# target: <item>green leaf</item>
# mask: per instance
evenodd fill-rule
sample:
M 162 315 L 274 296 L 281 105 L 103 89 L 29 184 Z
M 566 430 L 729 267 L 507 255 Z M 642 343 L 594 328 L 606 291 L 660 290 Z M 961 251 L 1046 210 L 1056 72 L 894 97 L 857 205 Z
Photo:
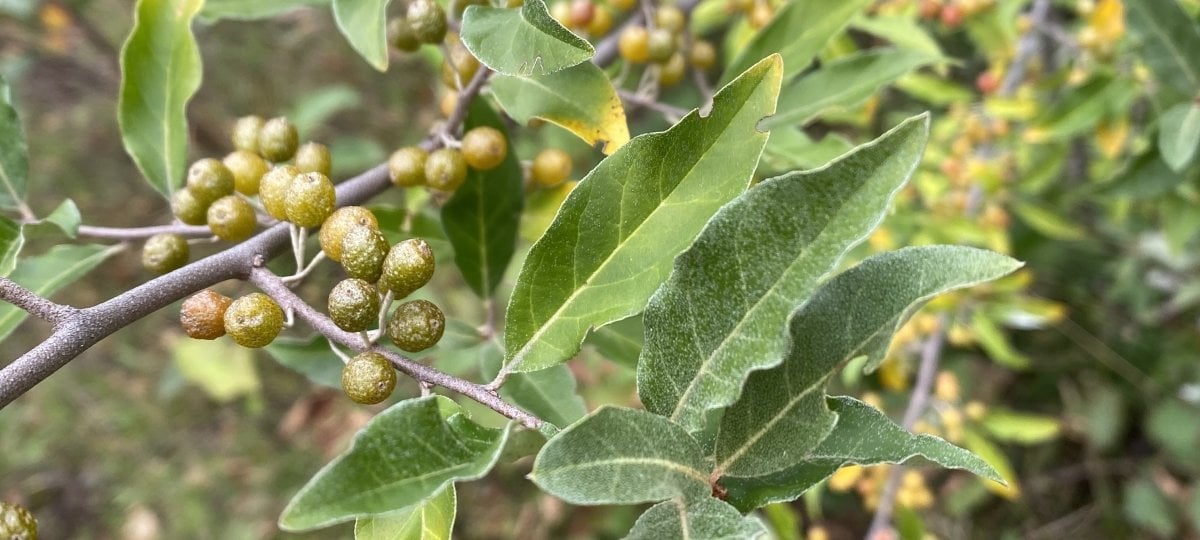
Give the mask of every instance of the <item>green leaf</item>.
M 16 266 L 19 254 L 24 244 L 25 239 L 23 233 L 22 227 L 14 221 L 0 214 L 0 276 L 7 276 L 12 273 Z
M 763 121 L 762 128 L 773 129 L 785 125 L 803 125 L 826 110 L 852 107 L 863 102 L 884 86 L 917 68 L 938 61 L 939 57 L 912 50 L 878 49 L 852 54 L 835 60 L 785 86 L 779 98 L 779 113 Z
M 539 372 L 516 374 L 509 378 L 501 390 L 502 397 L 558 427 L 567 426 L 587 414 L 585 403 L 577 392 L 577 381 L 566 365 L 559 365 Z
M 870 366 L 880 361 L 896 329 L 917 306 L 937 294 L 995 279 L 1018 269 L 1022 265 L 1009 257 L 984 250 L 954 246 L 931 246 L 908 248 L 874 256 L 824 283 L 789 320 L 790 348 L 781 366 L 751 374 L 739 399 L 722 417 L 716 443 L 716 468 L 720 475 L 759 476 L 779 471 L 795 465 L 831 431 L 836 416 L 827 409 L 824 394 L 825 383 L 835 370 L 853 358 L 866 355 Z
M 1159 118 L 1161 122 L 1158 139 L 1158 146 L 1164 161 L 1176 172 L 1182 172 L 1192 160 L 1200 143 L 1200 103 L 1193 101 L 1178 104 L 1167 111 Z
M 279 526 L 286 531 L 310 530 L 348 520 L 396 510 L 419 502 L 453 481 L 480 478 L 491 469 L 505 444 L 510 429 L 492 430 L 476 425 L 460 413 L 444 418 L 442 406 L 458 409 L 446 398 L 431 396 L 400 402 L 374 417 L 354 438 L 349 449 L 324 467 L 292 498 L 279 520 Z
M 1057 418 L 1002 409 L 992 409 L 981 421 L 982 427 L 994 438 L 1000 441 L 1023 444 L 1040 444 L 1057 438 L 1061 430 L 1060 422 Z
M 12 103 L 9 89 L 6 82 L 0 77 L 0 183 L 4 184 L 0 192 L 0 208 L 12 210 L 23 206 L 26 193 L 28 168 L 27 145 L 17 112 Z
M 397 511 L 356 520 L 354 532 L 356 540 L 450 540 L 456 515 L 457 503 L 455 484 L 450 484 L 431 497 L 419 503 Z
M 388 64 L 388 49 L 386 31 L 387 18 L 386 9 L 391 0 L 333 0 L 332 5 L 333 12 L 338 29 L 354 48 L 371 66 L 380 71 L 386 71 Z
M 1141 36 L 1145 50 L 1140 56 L 1150 68 L 1158 80 L 1183 96 L 1192 97 L 1200 90 L 1200 29 L 1191 17 L 1184 12 L 1177 0 L 1140 0 L 1124 2 L 1132 29 Z
M 228 402 L 238 397 L 258 392 L 260 385 L 260 381 L 254 366 L 254 359 L 250 350 L 236 345 L 230 340 L 209 340 L 179 339 L 173 346 L 173 359 L 177 368 L 185 379 L 196 384 L 212 399 L 219 402 Z
M 1160 491 L 1153 478 L 1148 473 L 1144 473 L 1124 486 L 1123 501 L 1122 505 L 1123 513 L 1130 524 L 1152 532 L 1154 537 L 1165 538 L 1175 537 L 1179 524 L 1174 514 L 1174 506 L 1169 498 Z
M 49 297 L 62 288 L 83 276 L 109 257 L 124 250 L 124 246 L 80 245 L 60 245 L 50 248 L 46 253 L 21 259 L 15 270 L 8 277 L 42 297 Z M 12 333 L 29 314 L 25 311 L 6 303 L 0 303 L 0 342 Z
M 590 327 L 597 327 L 637 313 L 668 274 L 672 258 L 689 245 L 711 214 L 746 188 L 766 140 L 766 134 L 755 129 L 758 121 L 772 113 L 779 88 L 780 58 L 775 55 L 752 68 L 716 95 L 710 115 L 702 118 L 695 110 L 668 131 L 639 136 L 597 165 L 568 196 L 547 232 L 533 247 L 526 258 L 508 306 L 505 331 L 506 365 L 501 373 L 541 370 L 574 356 Z
M 265 347 L 265 351 L 279 363 L 303 375 L 314 383 L 332 388 L 341 389 L 341 374 L 344 365 L 332 351 L 328 342 L 323 336 L 315 335 L 309 339 L 281 338 L 277 339 Z
M 639 315 L 621 320 L 591 331 L 584 342 L 593 346 L 600 355 L 609 360 L 630 368 L 636 368 L 643 345 L 644 337 L 643 318 Z
M 987 356 L 998 364 L 1016 371 L 1030 369 L 1032 362 L 1029 357 L 1023 354 L 1012 345 L 1003 331 L 994 321 L 981 311 L 976 311 L 971 318 L 971 324 L 981 348 L 986 352 Z
M 577 36 L 563 26 L 550 15 L 543 0 L 528 0 L 519 8 L 503 8 L 475 5 L 468 6 L 462 17 L 461 39 L 468 50 L 486 66 L 503 75 L 526 75 L 551 73 L 583 63 L 592 57 L 594 49 L 589 42 Z
M 819 168 L 854 148 L 854 144 L 840 134 L 830 132 L 818 141 L 813 141 L 802 129 L 794 126 L 771 129 L 771 135 L 757 174 L 778 174 L 798 170 L 806 170 Z
M 756 33 L 754 37 L 735 59 L 728 65 L 721 79 L 726 81 L 773 53 L 780 53 L 784 64 L 784 80 L 789 79 L 807 68 L 817 53 L 837 34 L 844 28 L 855 15 L 863 10 L 870 0 L 850 0 L 834 3 L 823 0 L 796 0 L 785 4 L 762 30 Z
M 476 294 L 485 299 L 492 298 L 513 255 L 523 203 L 522 170 L 510 143 L 510 150 L 502 163 L 494 169 L 485 171 L 471 170 L 466 181 L 442 208 L 442 225 L 455 253 L 454 260 L 468 285 Z M 467 130 L 482 126 L 493 127 L 508 137 L 504 124 L 483 100 L 474 100 L 464 126 Z
M 870 16 L 860 16 L 853 19 L 850 24 L 853 29 L 872 34 L 888 41 L 898 48 L 924 53 L 928 56 L 939 57 L 945 55 L 936 39 L 914 18 L 903 16 L 883 16 L 877 14 Z
M 948 468 L 962 469 L 992 480 L 1001 481 L 1000 477 L 989 464 L 970 452 L 935 436 L 913 434 L 891 421 L 885 414 L 871 406 L 850 397 L 828 397 L 827 401 L 830 408 L 838 417 L 833 431 L 794 466 L 772 474 L 750 477 L 723 477 L 719 483 L 727 490 L 729 502 L 744 512 L 770 503 L 793 500 L 843 466 L 850 464 L 869 465 L 883 463 L 901 463 L 918 456 Z
M 22 227 L 28 236 L 35 236 L 39 230 L 48 230 L 55 233 L 60 232 L 69 238 L 75 239 L 82 220 L 77 205 L 70 199 L 66 199 L 47 216 L 39 220 L 27 223 Z
M 1030 200 L 1018 200 L 1013 202 L 1012 209 L 1021 220 L 1032 229 L 1052 239 L 1063 241 L 1077 241 L 1087 238 L 1087 232 L 1079 225 L 1061 216 L 1053 210 Z
M 651 507 L 638 518 L 625 540 L 653 540 L 676 539 L 705 540 L 738 540 L 766 537 L 767 530 L 757 518 L 742 516 L 737 509 L 717 499 L 706 497 L 689 502 L 678 499 L 668 500 Z
M 118 118 L 124 146 L 150 184 L 167 198 L 183 183 L 186 163 L 188 131 L 185 111 L 187 103 L 200 85 L 202 76 L 201 59 L 191 28 L 192 21 L 203 4 L 203 0 L 138 0 L 133 28 L 121 52 L 121 81 L 118 108 Z
M 629 140 L 629 132 L 622 103 L 607 75 L 597 66 L 589 62 L 584 63 L 551 73 L 522 76 L 510 75 L 498 75 L 491 80 L 492 93 L 507 113 L 523 124 L 534 118 L 539 118 L 563 127 L 592 146 L 603 141 L 605 154 L 610 154 Z
M 923 154 L 929 130 L 929 116 L 916 117 L 822 169 L 793 173 L 767 180 L 725 206 L 712 218 L 691 248 L 676 259 L 674 271 L 650 301 L 644 314 L 646 338 L 638 366 L 639 395 L 647 410 L 666 416 L 693 433 L 704 429 L 708 411 L 733 404 L 750 372 L 779 365 L 787 351 L 787 336 L 781 331 L 793 310 L 807 299 L 822 278 L 834 270 L 844 253 L 861 241 L 880 223 L 893 197 L 915 170 Z
M 206 0 L 200 16 L 209 21 L 224 19 L 248 20 L 268 18 L 300 7 L 327 5 L 331 0 Z
M 1053 140 L 1066 140 L 1072 137 L 1092 130 L 1104 119 L 1118 113 L 1125 114 L 1128 106 L 1137 93 L 1137 87 L 1128 79 L 1103 76 L 1096 76 L 1092 80 L 1077 88 L 1071 90 L 1057 103 L 1038 118 L 1034 128 L 1029 129 L 1029 137 L 1038 142 Z
M 707 496 L 710 490 L 706 466 L 699 444 L 681 427 L 660 416 L 644 411 L 611 406 L 604 406 L 550 439 L 537 455 L 530 478 L 543 490 L 573 504 L 588 505 L 615 504 L 633 504 L 658 501 L 678 496 Z

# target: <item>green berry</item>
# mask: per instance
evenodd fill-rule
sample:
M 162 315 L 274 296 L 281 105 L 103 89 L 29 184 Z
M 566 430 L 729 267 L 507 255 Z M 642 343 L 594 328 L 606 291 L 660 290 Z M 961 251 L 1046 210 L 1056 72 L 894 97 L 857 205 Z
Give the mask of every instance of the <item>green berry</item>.
M 434 303 L 424 300 L 414 300 L 399 305 L 392 314 L 388 322 L 386 332 L 388 336 L 401 349 L 408 352 L 419 352 L 435 345 L 442 337 L 445 326 L 445 319 L 441 310 Z
M 424 149 L 414 146 L 399 149 L 390 156 L 388 161 L 389 175 L 393 183 L 400 187 L 413 187 L 425 184 L 425 165 L 429 154 Z
M 231 242 L 240 242 L 252 236 L 256 228 L 257 222 L 254 208 L 244 199 L 237 195 L 229 195 L 218 200 L 209 207 L 207 214 L 207 222 L 214 235 L 223 240 Z
M 232 142 L 235 148 L 239 150 L 255 153 L 259 153 L 259 145 L 258 138 L 265 121 L 259 116 L 250 115 L 239 118 L 234 125 L 231 136 Z
M 197 199 L 205 205 L 210 204 L 218 199 L 234 192 L 235 182 L 233 174 L 221 161 L 211 158 L 207 158 L 196 161 L 188 170 L 187 187 Z
M 542 187 L 552 187 L 558 185 L 569 177 L 573 167 L 571 156 L 561 149 L 550 148 L 541 151 L 535 156 L 530 171 L 533 182 Z
M 445 12 L 437 3 L 431 0 L 416 0 L 407 7 L 406 19 L 411 27 L 415 36 L 424 43 L 436 44 L 442 42 L 447 32 L 448 26 Z
M 453 192 L 465 182 L 467 174 L 467 164 L 460 151 L 450 148 L 442 148 L 431 153 L 426 160 L 425 167 L 426 184 L 431 188 L 445 192 Z
M 262 177 L 267 173 L 270 167 L 268 163 L 262 158 L 258 154 L 243 150 L 239 150 L 229 154 L 223 159 L 223 163 L 233 174 L 236 191 L 249 196 L 258 194 Z
M 153 236 L 146 241 L 142 253 L 142 262 L 145 269 L 158 274 L 164 274 L 181 267 L 187 263 L 189 258 L 189 246 L 185 238 L 178 234 L 167 233 Z
M 387 240 L 377 228 L 371 227 L 353 227 L 344 235 L 341 246 L 341 263 L 348 276 L 364 280 L 371 283 L 378 281 L 381 275 L 383 262 L 387 255 L 389 246 Z
M 281 331 L 284 324 L 284 312 L 276 302 L 263 293 L 252 293 L 233 301 L 226 311 L 223 318 L 225 330 L 236 343 L 246 348 L 259 348 L 270 344 Z
M 342 242 L 348 232 L 355 227 L 363 227 L 378 228 L 378 223 L 376 217 L 369 209 L 358 206 L 348 206 L 337 209 L 325 221 L 321 226 L 319 234 L 319 243 L 322 249 L 329 258 L 336 262 L 341 262 Z
M 31 513 L 23 507 L 13 503 L 0 502 L 0 538 L 7 540 L 37 540 L 37 521 Z
M 327 176 L 331 176 L 332 164 L 332 160 L 329 148 L 322 144 L 313 142 L 308 142 L 298 148 L 294 158 L 294 163 L 297 168 L 303 172 L 318 172 Z
M 673 33 L 680 33 L 686 22 L 686 17 L 681 9 L 673 5 L 661 5 L 655 13 L 655 21 L 657 26 Z
M 469 51 L 456 34 L 451 33 L 447 35 L 445 46 L 446 53 L 442 66 L 441 77 L 444 84 L 451 89 L 460 89 L 459 83 L 464 86 L 475 76 L 481 64 L 477 58 Z
M 495 128 L 484 126 L 474 128 L 466 132 L 461 141 L 461 151 L 465 160 L 469 166 L 477 170 L 490 170 L 500 165 L 507 156 L 508 146 L 504 134 Z
M 279 220 L 287 220 L 286 199 L 291 190 L 294 178 L 302 173 L 293 165 L 280 165 L 274 167 L 263 176 L 259 188 L 259 196 L 263 206 L 269 215 Z
M 488 0 L 451 0 L 449 6 L 450 10 L 457 18 L 461 18 L 467 7 L 474 5 L 486 6 L 490 5 Z
M 409 239 L 392 246 L 383 264 L 379 285 L 380 289 L 385 292 L 392 291 L 396 298 L 404 298 L 429 282 L 435 270 L 434 254 L 429 246 L 424 240 L 416 239 Z
M 320 226 L 331 214 L 335 207 L 336 192 L 333 184 L 326 175 L 316 172 L 300 174 L 294 178 L 286 200 L 286 209 L 288 220 L 298 226 L 310 228 Z
M 180 314 L 180 322 L 187 335 L 194 339 L 213 340 L 225 335 L 224 317 L 233 300 L 211 290 L 204 290 L 194 295 L 183 302 Z
M 364 352 L 352 358 L 344 367 L 342 373 L 342 383 L 343 389 L 349 398 L 357 403 L 370 405 L 380 403 L 389 397 L 395 388 L 397 377 L 394 368 L 388 359 L 378 352 Z
M 415 33 L 412 27 L 406 19 L 402 17 L 397 17 L 388 22 L 388 34 L 390 37 L 390 43 L 396 48 L 402 51 L 409 52 L 414 52 L 420 49 L 422 43 Z
M 171 198 L 171 205 L 173 213 L 181 222 L 191 225 L 202 225 L 206 224 L 208 204 L 203 202 L 195 196 L 191 190 L 185 188 L 174 192 Z
M 286 117 L 276 117 L 264 123 L 259 133 L 258 140 L 259 153 L 267 160 L 278 163 L 288 160 L 295 154 L 299 141 L 298 131 Z
M 350 278 L 339 282 L 331 291 L 328 298 L 328 311 L 331 318 L 339 328 L 348 332 L 359 332 L 369 329 L 378 321 L 380 305 L 379 295 L 376 287 L 361 279 Z
M 648 39 L 648 50 L 649 60 L 656 63 L 666 63 L 677 50 L 676 37 L 671 31 L 661 28 L 657 28 L 650 31 Z

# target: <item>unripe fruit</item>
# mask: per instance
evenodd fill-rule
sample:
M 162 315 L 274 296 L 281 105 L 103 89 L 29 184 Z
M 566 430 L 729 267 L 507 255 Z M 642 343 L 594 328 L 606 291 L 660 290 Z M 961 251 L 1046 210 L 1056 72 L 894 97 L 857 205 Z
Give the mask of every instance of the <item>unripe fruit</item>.
M 465 182 L 467 174 L 467 164 L 460 151 L 449 148 L 442 148 L 431 153 L 426 160 L 425 167 L 426 184 L 433 189 L 445 192 L 453 192 Z
M 664 87 L 670 87 L 676 85 L 683 79 L 686 72 L 686 63 L 681 53 L 675 52 L 666 63 L 662 65 L 659 74 L 659 84 Z
M 378 229 L 371 227 L 354 227 L 347 232 L 343 238 L 341 252 L 341 263 L 348 276 L 370 282 L 378 282 L 382 269 L 383 262 L 387 255 L 389 246 L 386 239 Z
M 286 117 L 277 117 L 265 122 L 260 131 L 258 141 L 260 154 L 267 160 L 278 163 L 290 159 L 294 154 L 299 143 L 299 138 L 297 130 Z
M 208 205 L 196 198 L 192 191 L 186 188 L 177 191 L 172 194 L 171 203 L 173 214 L 182 222 L 189 225 L 205 225 L 207 217 L 207 209 Z
M 357 403 L 370 405 L 379 403 L 387 399 L 395 388 L 397 377 L 392 364 L 382 355 L 376 352 L 364 352 L 354 357 L 344 366 L 342 374 L 342 382 L 343 390 L 349 398 Z
M 565 27 L 569 27 L 572 13 L 571 4 L 567 1 L 561 0 L 554 3 L 550 8 L 551 17 L 553 18 Z
M 639 26 L 629 26 L 621 34 L 618 40 L 618 51 L 621 57 L 627 61 L 636 64 L 646 63 L 649 59 L 649 39 L 650 33 L 645 27 Z
M 23 507 L 12 503 L 0 502 L 0 538 L 7 540 L 37 540 L 37 521 L 29 511 Z
M 262 176 L 267 173 L 270 167 L 268 163 L 256 153 L 242 150 L 238 150 L 229 154 L 223 159 L 223 163 L 233 175 L 235 184 L 235 190 L 248 196 L 252 196 L 258 193 Z
M 457 106 L 458 98 L 458 93 L 453 91 L 446 91 L 443 95 L 439 103 L 439 107 L 444 116 L 448 117 L 452 116 L 453 112 Z
M 774 12 L 768 3 L 760 0 L 756 2 L 748 14 L 748 21 L 753 28 L 759 29 L 769 24 L 774 15 Z
M 980 73 L 976 80 L 977 89 L 984 95 L 989 95 L 993 93 L 999 88 L 1001 81 L 994 71 L 989 70 Z
M 448 26 L 445 12 L 440 6 L 431 0 L 416 0 L 407 7 L 407 20 L 417 38 L 424 43 L 439 43 L 445 38 Z
M 610 0 L 610 4 L 617 9 L 621 11 L 627 11 L 631 9 L 637 5 L 637 0 Z
M 413 187 L 425 184 L 425 168 L 428 152 L 419 147 L 412 146 L 399 149 L 390 156 L 388 161 L 389 175 L 393 183 L 400 187 Z
M 500 165 L 506 159 L 508 148 L 507 141 L 503 133 L 492 127 L 483 126 L 474 128 L 466 132 L 461 142 L 461 151 L 465 160 L 470 167 L 479 170 L 490 170 Z
M 259 153 L 259 144 L 258 139 L 261 129 L 265 122 L 261 117 L 252 115 L 239 118 L 235 123 L 231 133 L 231 139 L 235 149 L 255 153 Z
M 225 335 L 224 317 L 233 300 L 214 291 L 206 289 L 194 295 L 183 302 L 180 314 L 180 323 L 187 335 L 194 339 L 213 340 Z
M 960 7 L 957 4 L 951 3 L 943 6 L 940 13 L 940 20 L 947 28 L 954 29 L 960 26 L 963 20 L 963 13 Z
M 264 175 L 260 183 L 259 190 L 260 201 L 268 214 L 279 220 L 287 220 L 286 202 L 296 176 L 302 174 L 299 169 L 291 165 L 277 165 Z
M 445 319 L 441 310 L 434 303 L 424 300 L 415 300 L 400 304 L 392 314 L 387 326 L 386 332 L 389 338 L 401 349 L 408 352 L 419 352 L 435 345 L 442 337 L 445 325 Z
M 392 291 L 395 298 L 404 298 L 429 282 L 435 270 L 435 261 L 433 251 L 424 240 L 416 239 L 408 239 L 393 246 L 389 251 L 382 265 L 382 271 L 379 281 L 379 287 L 382 292 Z
M 328 310 L 330 317 L 339 328 L 348 332 L 359 332 L 369 329 L 378 321 L 380 305 L 380 301 L 376 287 L 361 279 L 350 278 L 339 282 L 331 291 L 328 297 Z
M 568 26 L 574 28 L 583 28 L 589 25 L 592 21 L 596 12 L 596 7 L 592 0 L 573 0 L 570 5 L 570 11 L 568 19 Z
M 191 191 L 193 196 L 202 203 L 207 205 L 220 198 L 233 193 L 235 184 L 233 173 L 220 161 L 212 158 L 207 158 L 196 161 L 189 169 L 187 180 L 187 189 Z
M 570 176 L 573 165 L 570 155 L 559 149 L 551 148 L 539 152 L 533 161 L 531 168 L 531 176 L 534 183 L 542 187 L 552 187 L 558 185 Z
M 388 25 L 388 35 L 392 46 L 402 51 L 409 52 L 414 52 L 420 49 L 422 43 L 406 19 L 402 17 L 392 18 Z
M 342 243 L 347 233 L 355 227 L 366 227 L 378 229 L 378 223 L 375 215 L 366 208 L 358 206 L 348 206 L 337 209 L 325 221 L 322 225 L 319 234 L 319 243 L 326 256 L 337 262 L 341 261 Z
M 681 9 L 673 5 L 663 5 L 656 10 L 655 15 L 655 20 L 657 27 L 668 30 L 669 32 L 677 34 L 682 30 L 686 22 L 686 17 Z
M 223 240 L 231 242 L 240 242 L 252 236 L 257 224 L 254 208 L 244 199 L 236 195 L 230 195 L 217 200 L 209 208 L 207 214 L 207 222 L 214 235 Z
M 286 211 L 289 221 L 300 227 L 318 227 L 330 216 L 335 207 L 336 192 L 332 183 L 328 177 L 318 172 L 310 172 L 296 176 L 293 180 L 291 188 L 286 200 Z
M 232 302 L 224 316 L 224 329 L 236 343 L 246 348 L 259 348 L 270 344 L 281 331 L 284 324 L 284 312 L 276 302 L 263 293 L 251 293 Z
M 187 263 L 189 256 L 189 246 L 185 238 L 181 234 L 157 234 L 149 238 L 143 247 L 142 256 L 143 267 L 149 271 L 159 274 L 164 274 L 181 267 Z
M 448 54 L 444 57 L 441 74 L 443 83 L 448 87 L 454 89 L 460 88 L 459 81 L 464 86 L 474 77 L 480 67 L 480 63 L 461 42 L 456 34 L 449 34 L 446 39 L 446 50 Z
M 695 68 L 705 72 L 711 70 L 716 63 L 716 49 L 710 42 L 698 39 L 694 39 L 689 52 L 690 62 Z
M 587 25 L 586 30 L 589 35 L 593 37 L 600 37 L 605 35 L 611 30 L 614 21 L 612 13 L 609 8 L 602 6 L 597 6 L 591 22 Z
M 301 172 L 318 172 L 327 176 L 331 176 L 332 166 L 332 159 L 330 151 L 325 145 L 314 142 L 308 142 L 298 148 L 294 158 L 294 164 Z
M 489 5 L 488 0 L 451 0 L 449 5 L 450 11 L 456 18 L 461 18 L 466 9 L 471 5 L 478 5 L 485 6 Z
M 676 35 L 665 29 L 659 28 L 650 31 L 647 43 L 649 60 L 656 63 L 666 63 L 677 50 Z

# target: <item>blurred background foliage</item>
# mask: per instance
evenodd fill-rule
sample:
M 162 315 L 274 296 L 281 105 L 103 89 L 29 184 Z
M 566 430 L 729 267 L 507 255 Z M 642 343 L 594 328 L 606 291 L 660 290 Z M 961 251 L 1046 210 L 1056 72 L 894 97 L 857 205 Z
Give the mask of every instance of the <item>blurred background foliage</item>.
M 1200 226 L 1200 177 L 1195 140 L 1177 118 L 1197 109 L 1196 88 L 1182 87 L 1166 41 L 1134 13 L 1142 0 L 1052 1 L 1044 18 L 1030 17 L 1026 0 L 879 0 L 822 50 L 817 67 L 794 82 L 792 100 L 810 106 L 793 125 L 773 129 L 761 174 L 817 166 L 918 112 L 933 110 L 934 128 L 924 163 L 886 221 L 851 258 L 910 244 L 949 243 L 985 246 L 1027 261 L 1025 269 L 1004 281 L 939 298 L 905 325 L 878 373 L 844 370 L 840 387 L 900 417 L 907 405 L 922 349 L 931 339 L 947 342 L 928 411 L 915 426 L 982 454 L 1010 480 L 1007 488 L 956 472 L 906 470 L 899 490 L 897 519 L 902 537 L 1193 537 L 1200 534 L 1200 276 L 1196 234 Z M 20 501 L 36 512 L 45 538 L 273 538 L 283 503 L 379 409 L 353 406 L 326 384 L 339 368 L 323 345 L 298 333 L 262 355 L 217 342 L 183 341 L 169 308 L 100 343 L 0 414 L 0 499 Z M 437 63 L 421 55 L 396 56 L 388 73 L 375 72 L 349 48 L 326 9 L 298 9 L 264 21 L 201 23 L 195 28 L 206 68 L 203 85 L 188 109 L 192 158 L 224 155 L 231 120 L 244 114 L 289 115 L 304 138 L 330 144 L 339 180 L 379 162 L 394 148 L 419 140 L 438 117 Z M 90 225 L 133 226 L 170 221 L 168 205 L 144 183 L 116 137 L 117 52 L 131 24 L 132 2 L 125 0 L 0 0 L 0 73 L 11 85 L 30 146 L 30 206 L 42 216 L 70 196 Z M 484 481 L 459 485 L 458 534 L 465 538 L 616 538 L 628 530 L 638 508 L 569 508 L 524 482 L 528 461 L 500 467 Z M 447 338 L 428 357 L 450 373 L 475 376 L 498 352 L 473 336 L 485 313 L 454 269 L 431 202 L 416 192 L 377 199 L 381 224 L 429 239 L 443 264 L 429 292 L 452 318 Z M 795 503 L 771 505 L 761 515 L 780 538 L 860 538 L 878 502 L 887 467 L 848 467 Z M 640 321 L 635 318 L 598 330 L 570 369 L 588 406 L 635 403 L 633 366 L 640 346 Z M 774 1 L 704 0 L 695 13 L 694 29 L 732 55 L 779 5 Z M 123 253 L 54 298 L 75 305 L 91 305 L 148 279 L 134 255 Z M 577 176 L 602 156 L 552 125 L 517 128 L 516 152 L 525 160 L 549 145 L 574 154 Z M 528 193 L 518 258 L 549 222 L 571 185 Z M 0 345 L 0 358 L 14 358 L 44 338 L 49 326 L 30 320 Z M 657 112 L 629 108 L 632 133 L 668 126 Z M 318 303 L 335 275 L 328 265 L 299 290 Z M 693 108 L 698 94 L 686 85 L 663 94 L 663 102 Z M 1167 2 L 1195 32 L 1199 2 Z M 349 526 L 312 533 L 310 537 L 349 537 Z M 1037 46 L 1027 65 L 1014 67 L 1018 49 Z M 411 382 L 394 400 L 418 394 Z M 485 422 L 491 413 L 464 401 Z M 45 238 L 28 249 L 36 252 L 54 243 Z

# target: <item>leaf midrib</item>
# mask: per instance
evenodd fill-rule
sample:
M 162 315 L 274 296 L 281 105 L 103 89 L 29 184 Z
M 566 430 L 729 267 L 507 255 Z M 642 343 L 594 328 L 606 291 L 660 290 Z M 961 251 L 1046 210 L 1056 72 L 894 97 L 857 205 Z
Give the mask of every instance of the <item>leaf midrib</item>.
M 663 458 L 647 458 L 617 457 L 585 462 L 574 463 L 555 467 L 536 476 L 544 477 L 567 471 L 594 468 L 613 465 L 641 465 L 656 466 L 678 472 L 707 485 L 710 477 L 698 469 Z

